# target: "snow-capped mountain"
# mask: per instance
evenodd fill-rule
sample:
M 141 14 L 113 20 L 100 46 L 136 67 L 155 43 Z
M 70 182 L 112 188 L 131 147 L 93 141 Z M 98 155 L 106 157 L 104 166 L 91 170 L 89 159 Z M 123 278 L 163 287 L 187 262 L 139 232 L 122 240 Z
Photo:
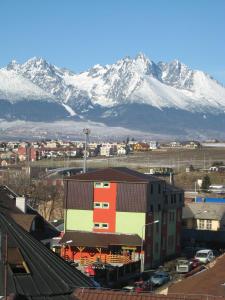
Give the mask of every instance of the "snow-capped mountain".
M 167 63 L 162 62 L 156 63 L 152 61 L 143 54 L 139 54 L 134 58 L 127 57 L 118 61 L 114 64 L 105 66 L 97 65 L 86 71 L 78 74 L 51 64 L 40 58 L 33 58 L 22 64 L 12 61 L 6 68 L 0 69 L 0 105 L 5 107 L 0 115 L 2 118 L 6 114 L 9 120 L 14 110 L 13 119 L 18 118 L 15 107 L 12 109 L 12 103 L 18 107 L 18 103 L 22 101 L 25 106 L 34 106 L 34 101 L 40 100 L 45 110 L 51 103 L 52 117 L 54 113 L 53 106 L 57 107 L 57 118 L 74 117 L 96 121 L 100 121 L 113 126 L 115 123 L 127 127 L 135 125 L 144 130 L 155 127 L 156 118 L 159 125 L 164 117 L 165 124 L 170 123 L 170 118 L 174 119 L 174 114 L 182 116 L 177 118 L 178 125 L 173 123 L 174 130 L 179 127 L 180 121 L 184 121 L 185 117 L 189 116 L 187 122 L 194 116 L 198 119 L 209 120 L 211 115 L 218 119 L 218 114 L 223 120 L 225 108 L 225 88 L 210 76 L 202 71 L 192 70 L 177 60 Z M 35 121 L 42 109 L 39 103 L 37 115 Z M 138 122 L 133 120 L 138 117 Z M 184 122 L 183 127 L 188 126 Z M 35 112 L 35 107 L 31 110 Z M 142 111 L 141 115 L 136 115 Z

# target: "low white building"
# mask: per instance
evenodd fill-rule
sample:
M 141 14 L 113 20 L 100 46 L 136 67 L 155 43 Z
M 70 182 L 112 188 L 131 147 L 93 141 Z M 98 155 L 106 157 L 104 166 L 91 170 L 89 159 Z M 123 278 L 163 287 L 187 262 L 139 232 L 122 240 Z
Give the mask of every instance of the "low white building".
M 116 144 L 112 144 L 108 143 L 106 144 L 102 144 L 102 146 L 100 148 L 100 154 L 101 156 L 105 156 L 110 157 L 108 156 L 116 155 L 117 153 L 117 146 Z

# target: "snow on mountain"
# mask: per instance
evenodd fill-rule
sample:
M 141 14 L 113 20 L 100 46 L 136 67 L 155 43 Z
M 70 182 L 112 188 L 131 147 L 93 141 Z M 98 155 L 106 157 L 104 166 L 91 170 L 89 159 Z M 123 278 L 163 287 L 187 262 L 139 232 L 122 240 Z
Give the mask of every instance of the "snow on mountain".
M 0 99 L 5 100 L 11 101 L 11 102 L 20 100 L 24 100 L 28 99 L 33 100 L 41 100 L 52 99 L 52 95 L 46 92 L 34 84 L 30 81 L 13 70 L 8 70 L 4 68 L 3 68 L 1 69 L 0 70 Z
M 147 104 L 160 109 L 169 108 L 181 109 L 189 111 L 209 111 L 220 112 L 225 110 L 225 88 L 204 72 L 192 70 L 185 65 L 176 60 L 169 63 L 158 62 L 158 65 L 142 54 L 138 54 L 134 59 L 127 57 L 118 61 L 114 64 L 105 66 L 97 65 L 87 71 L 77 74 L 50 64 L 41 58 L 32 58 L 23 64 L 19 64 L 14 61 L 8 65 L 7 69 L 0 69 L 0 90 L 3 94 L 3 85 L 5 95 L 8 93 L 7 99 L 20 92 L 16 89 L 21 89 L 21 93 L 26 99 L 31 94 L 35 97 L 45 97 L 50 95 L 54 100 L 63 105 L 71 115 L 75 114 L 77 109 L 82 113 L 94 108 L 97 105 L 104 108 L 117 107 L 115 106 L 134 103 Z M 8 80 L 8 85 L 3 84 Z M 22 85 L 18 85 L 21 80 Z

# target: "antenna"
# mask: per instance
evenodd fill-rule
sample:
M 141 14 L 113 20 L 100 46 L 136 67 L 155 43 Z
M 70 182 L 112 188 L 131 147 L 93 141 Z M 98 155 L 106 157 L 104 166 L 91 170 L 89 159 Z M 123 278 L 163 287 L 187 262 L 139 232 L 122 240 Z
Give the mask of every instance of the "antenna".
M 84 127 L 83 132 L 85 135 L 85 143 L 84 156 L 83 169 L 83 173 L 86 173 L 87 165 L 87 146 L 88 138 L 90 133 L 90 129 L 86 128 L 85 129 Z

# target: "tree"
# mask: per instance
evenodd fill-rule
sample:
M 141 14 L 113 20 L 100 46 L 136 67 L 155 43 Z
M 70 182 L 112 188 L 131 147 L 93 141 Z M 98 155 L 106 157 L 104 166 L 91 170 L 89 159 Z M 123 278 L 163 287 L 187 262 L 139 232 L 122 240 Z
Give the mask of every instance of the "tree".
M 202 185 L 202 191 L 206 191 L 204 192 L 208 191 L 209 187 L 211 184 L 210 177 L 207 175 L 206 174 L 203 178 Z

